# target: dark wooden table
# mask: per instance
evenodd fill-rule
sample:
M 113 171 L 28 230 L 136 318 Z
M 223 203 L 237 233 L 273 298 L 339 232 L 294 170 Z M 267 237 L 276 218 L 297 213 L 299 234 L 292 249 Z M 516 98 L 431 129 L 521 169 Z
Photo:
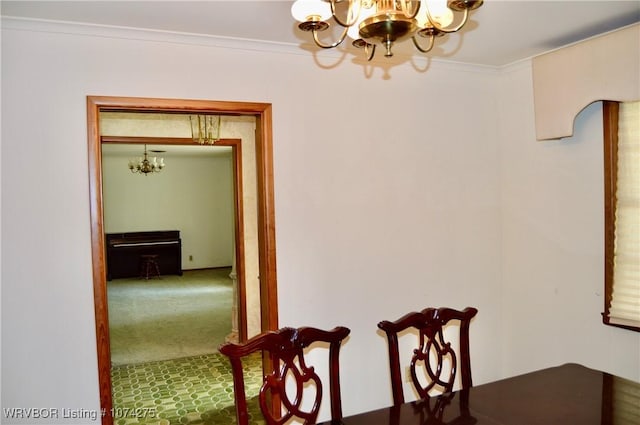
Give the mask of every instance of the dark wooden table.
M 474 387 L 464 391 L 460 391 L 424 400 L 409 402 L 397 407 L 389 407 L 344 418 L 340 424 L 347 425 L 438 425 L 442 424 L 461 425 L 640 425 L 640 384 L 575 364 L 566 364 L 562 366 L 545 369 Z

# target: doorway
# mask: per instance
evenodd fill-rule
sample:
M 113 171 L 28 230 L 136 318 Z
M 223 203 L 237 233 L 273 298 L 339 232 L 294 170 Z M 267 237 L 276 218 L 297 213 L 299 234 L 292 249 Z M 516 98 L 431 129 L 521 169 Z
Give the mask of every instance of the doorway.
M 192 145 L 158 144 L 165 138 L 190 135 L 190 114 L 118 113 L 101 112 L 103 221 L 106 236 L 108 305 L 111 358 L 112 367 L 175 359 L 216 353 L 219 345 L 226 341 L 237 342 L 260 332 L 260 318 L 258 266 L 255 226 L 235 225 L 256 221 L 255 179 L 242 178 L 241 161 L 254 157 L 246 148 L 254 145 L 255 117 L 224 117 L 224 133 L 237 135 L 241 138 L 220 140 L 213 144 Z M 141 167 L 144 152 L 148 152 L 150 164 L 166 163 L 166 167 L 151 169 Z M 127 143 L 131 137 L 145 137 L 146 144 Z M 114 380 L 114 397 L 118 386 Z
M 98 359 L 98 368 L 101 404 L 104 413 L 103 424 L 113 424 L 112 411 L 113 407 L 111 377 L 111 359 L 109 341 L 109 329 L 106 287 L 105 241 L 102 188 L 102 164 L 100 120 L 100 112 L 135 112 L 158 113 L 207 114 L 254 116 L 256 121 L 255 152 L 256 156 L 255 164 L 240 164 L 244 167 L 255 167 L 257 202 L 257 236 L 259 272 L 261 331 L 277 329 L 277 296 L 275 259 L 275 233 L 273 191 L 271 104 L 262 103 L 142 98 L 88 96 L 87 101 L 90 185 L 94 297 Z M 182 144 L 192 144 L 190 137 L 181 140 L 174 139 L 171 143 Z M 139 144 L 146 140 L 138 140 Z

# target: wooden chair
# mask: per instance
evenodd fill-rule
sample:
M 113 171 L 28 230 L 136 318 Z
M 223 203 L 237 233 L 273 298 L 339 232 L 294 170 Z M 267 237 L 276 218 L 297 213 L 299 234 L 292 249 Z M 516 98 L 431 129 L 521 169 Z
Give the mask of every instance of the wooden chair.
M 238 425 L 248 425 L 249 421 L 244 383 L 244 374 L 242 366 L 242 358 L 256 352 L 261 352 L 270 359 L 270 371 L 265 371 L 263 383 L 258 396 L 260 409 L 268 425 L 282 425 L 292 418 L 302 419 L 304 424 L 312 424 L 316 423 L 323 392 L 322 382 L 312 367 L 308 367 L 305 361 L 304 349 L 315 343 L 329 343 L 329 388 L 332 420 L 339 421 L 342 417 L 339 371 L 339 352 L 342 341 L 349 335 L 350 331 L 347 327 L 337 327 L 328 331 L 309 327 L 293 328 L 286 327 L 275 331 L 263 333 L 242 344 L 227 343 L 220 346 L 219 351 L 230 359 L 232 368 L 237 419 Z M 313 396 L 313 405 L 305 412 L 302 406 L 303 391 Z M 295 382 L 295 393 L 293 399 L 289 397 L 293 382 Z
M 421 311 L 408 313 L 396 321 L 382 321 L 377 326 L 387 334 L 393 401 L 395 406 L 404 403 L 403 383 L 398 342 L 398 335 L 409 329 L 417 330 L 418 346 L 413 350 L 413 354 L 410 360 L 409 371 L 413 387 L 420 398 L 425 399 L 434 388 L 443 392 L 452 392 L 455 383 L 457 370 L 459 366 L 462 389 L 472 387 L 469 346 L 469 327 L 471 319 L 477 314 L 477 309 L 468 307 L 462 311 L 455 310 L 450 308 L 428 308 Z M 449 342 L 445 341 L 444 328 L 452 321 L 459 321 L 459 351 L 458 356 Z

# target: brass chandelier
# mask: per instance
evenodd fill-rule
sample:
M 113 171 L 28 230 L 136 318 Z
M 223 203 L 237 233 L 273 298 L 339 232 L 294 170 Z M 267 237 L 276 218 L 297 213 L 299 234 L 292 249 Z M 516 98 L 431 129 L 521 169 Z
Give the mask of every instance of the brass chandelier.
M 149 158 L 146 145 L 145 145 L 143 157 L 136 160 L 129 160 L 128 167 L 132 173 L 138 173 L 146 175 L 150 173 L 156 173 L 161 171 L 165 167 L 164 159 L 162 158 L 153 157 Z
M 373 58 L 378 44 L 385 48 L 385 57 L 393 57 L 392 48 L 394 43 L 411 39 L 417 50 L 423 53 L 429 52 L 435 44 L 435 38 L 458 31 L 467 23 L 470 11 L 478 8 L 483 4 L 483 0 L 296 0 L 291 9 L 292 16 L 299 22 L 298 28 L 304 31 L 311 32 L 315 43 L 322 48 L 334 48 L 341 44 L 347 36 L 352 39 L 353 46 L 364 49 L 368 62 Z M 323 43 L 319 37 L 319 33 L 328 29 L 330 18 L 343 29 L 339 39 L 330 44 Z M 422 45 L 418 38 L 427 38 L 426 44 Z
M 190 115 L 189 117 L 191 125 L 191 133 L 193 141 L 201 145 L 212 145 L 220 140 L 221 116 L 217 115 Z

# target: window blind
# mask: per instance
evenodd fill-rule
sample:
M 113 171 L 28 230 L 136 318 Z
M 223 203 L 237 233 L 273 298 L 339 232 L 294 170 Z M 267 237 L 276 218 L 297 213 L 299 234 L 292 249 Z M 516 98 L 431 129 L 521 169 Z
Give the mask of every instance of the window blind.
M 640 407 L 637 402 L 640 397 L 640 384 L 618 377 L 614 376 L 612 386 L 612 402 L 613 406 L 612 410 L 612 424 L 636 424 L 640 423 Z
M 613 284 L 612 297 L 609 312 L 610 323 L 629 326 L 640 327 L 640 102 L 620 103 L 618 130 L 618 144 L 615 230 Z

